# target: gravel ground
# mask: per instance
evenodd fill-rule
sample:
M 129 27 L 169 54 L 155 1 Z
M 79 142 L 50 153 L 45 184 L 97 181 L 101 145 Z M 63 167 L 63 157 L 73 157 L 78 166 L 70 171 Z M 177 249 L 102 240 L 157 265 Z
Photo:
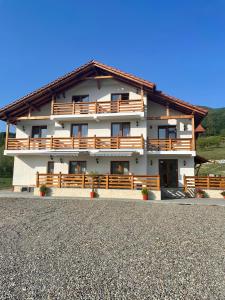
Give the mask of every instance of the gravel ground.
M 149 204 L 141 202 L 113 201 L 60 200 L 0 199 L 0 299 L 142 299 L 225 299 L 225 207 L 171 205 Z

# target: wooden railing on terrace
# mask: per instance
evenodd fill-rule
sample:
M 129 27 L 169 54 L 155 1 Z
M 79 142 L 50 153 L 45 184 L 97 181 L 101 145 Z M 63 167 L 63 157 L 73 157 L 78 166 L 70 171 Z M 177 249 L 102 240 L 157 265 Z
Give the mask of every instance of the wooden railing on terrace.
M 143 100 L 139 99 L 141 100 L 131 100 L 109 101 L 87 102 L 60 103 L 54 103 L 52 106 L 52 115 L 61 115 L 82 114 L 92 114 L 113 113 L 136 112 L 143 112 L 144 110 L 144 104 Z
M 201 188 L 199 189 L 221 189 L 221 190 L 225 189 L 225 177 L 221 177 L 201 176 L 184 176 L 184 189 L 186 193 L 189 189 Z
M 137 149 L 144 149 L 144 141 L 143 136 L 121 137 L 98 137 L 85 137 L 77 138 L 73 137 L 63 138 L 58 138 L 54 137 L 48 138 L 8 138 L 6 150 L 41 150 L 76 149 Z
M 69 187 L 78 188 L 111 189 L 128 189 L 137 190 L 141 189 L 145 187 L 150 190 L 160 190 L 160 179 L 159 175 L 154 176 L 142 175 L 97 175 L 75 174 L 61 174 L 63 173 L 55 174 L 43 174 L 37 173 L 36 182 L 36 186 L 38 187 L 44 184 L 48 187 L 69 188 Z
M 149 137 L 148 142 L 148 150 L 151 151 L 171 151 L 194 150 L 195 147 L 194 147 L 192 138 L 187 138 L 169 139 L 150 139 Z

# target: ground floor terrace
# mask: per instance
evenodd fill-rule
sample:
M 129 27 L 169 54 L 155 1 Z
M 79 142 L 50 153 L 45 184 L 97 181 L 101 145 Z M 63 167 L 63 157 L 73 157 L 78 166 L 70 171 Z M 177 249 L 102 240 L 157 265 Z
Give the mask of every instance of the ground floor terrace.
M 0 264 L 0 299 L 142 299 L 225 299 L 225 283 L 223 279 L 225 275 L 224 261 L 225 241 L 225 222 L 224 215 L 225 207 L 200 205 L 183 205 L 154 203 L 142 201 L 93 201 L 81 199 L 24 199 L 20 198 L 0 198 L 0 217 L 1 230 L 0 235 L 0 251 L 1 255 Z
M 138 190 L 140 196 L 140 190 L 145 187 L 150 191 L 160 191 L 162 187 L 171 188 L 183 187 L 183 176 L 194 176 L 194 157 L 181 155 L 178 159 L 175 155 L 166 156 L 162 155 L 134 155 L 126 152 L 111 156 L 92 156 L 84 154 L 65 156 L 35 156 L 35 155 L 15 157 L 13 184 L 16 191 L 24 187 L 33 187 L 37 188 L 44 184 L 52 188 L 69 188 L 90 189 L 90 188 L 110 190 L 110 189 L 125 190 L 118 193 L 121 197 L 121 193 L 126 194 L 126 190 Z M 133 192 L 134 197 L 138 196 Z M 76 192 L 81 194 L 81 191 Z M 95 177 L 93 181 L 93 174 Z

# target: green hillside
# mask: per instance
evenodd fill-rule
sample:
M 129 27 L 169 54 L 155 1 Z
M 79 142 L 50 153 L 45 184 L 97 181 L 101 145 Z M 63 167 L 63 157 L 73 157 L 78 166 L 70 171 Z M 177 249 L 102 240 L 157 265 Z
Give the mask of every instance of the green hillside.
M 0 189 L 2 188 L 6 188 L 11 186 L 13 167 L 13 158 L 11 157 L 4 156 L 4 147 L 5 133 L 0 133 Z

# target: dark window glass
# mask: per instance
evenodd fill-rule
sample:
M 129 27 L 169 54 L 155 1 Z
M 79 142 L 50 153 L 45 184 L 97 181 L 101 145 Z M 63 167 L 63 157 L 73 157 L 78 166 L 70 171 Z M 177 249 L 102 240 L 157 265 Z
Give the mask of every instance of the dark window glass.
M 72 124 L 71 131 L 71 136 L 78 137 L 87 137 L 88 135 L 88 124 Z
M 32 138 L 46 138 L 47 136 L 47 126 L 32 126 Z
M 77 96 L 72 96 L 72 101 L 77 102 L 89 102 L 89 95 L 75 95 Z
M 86 173 L 86 161 L 70 161 L 69 166 L 69 174 L 82 174 Z
M 129 93 L 115 93 L 111 94 L 111 101 L 127 100 L 129 100 Z
M 111 128 L 111 136 L 129 136 L 130 134 L 130 123 L 126 122 L 121 122 L 123 123 L 112 123 Z
M 47 167 L 47 173 L 50 174 L 54 174 L 54 161 L 49 161 Z
M 114 161 L 116 162 L 111 162 L 111 174 L 123 174 L 128 175 L 129 173 L 129 162 L 127 161 Z
M 161 139 L 175 139 L 177 135 L 176 132 L 176 126 L 158 126 L 158 138 Z

